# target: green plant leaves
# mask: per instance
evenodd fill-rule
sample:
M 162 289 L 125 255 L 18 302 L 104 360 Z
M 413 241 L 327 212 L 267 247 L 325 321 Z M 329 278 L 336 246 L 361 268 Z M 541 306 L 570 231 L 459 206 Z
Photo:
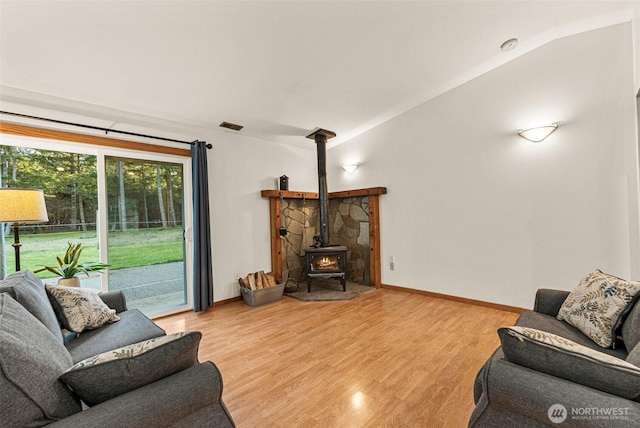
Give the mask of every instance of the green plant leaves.
M 75 244 L 68 242 L 68 248 L 62 259 L 60 257 L 56 257 L 56 259 L 58 266 L 44 266 L 40 269 L 35 270 L 34 274 L 46 270 L 66 279 L 75 277 L 78 273 L 83 273 L 89 277 L 89 272 L 100 272 L 110 265 L 99 262 L 90 262 L 80 263 L 80 257 L 82 252 L 81 243 Z

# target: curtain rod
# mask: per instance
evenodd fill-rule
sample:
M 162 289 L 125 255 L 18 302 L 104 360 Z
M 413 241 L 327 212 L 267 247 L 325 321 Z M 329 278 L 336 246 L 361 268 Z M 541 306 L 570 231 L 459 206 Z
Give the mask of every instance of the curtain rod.
M 15 116 L 25 118 L 38 120 L 79 127 L 104 131 L 107 135 L 109 132 L 127 135 L 147 138 L 178 143 L 187 144 L 192 146 L 201 141 L 197 140 L 191 142 L 143 134 L 117 130 L 101 127 L 52 119 L 17 113 L 5 111 L 0 111 L 0 114 Z M 208 149 L 212 148 L 212 144 L 205 144 Z

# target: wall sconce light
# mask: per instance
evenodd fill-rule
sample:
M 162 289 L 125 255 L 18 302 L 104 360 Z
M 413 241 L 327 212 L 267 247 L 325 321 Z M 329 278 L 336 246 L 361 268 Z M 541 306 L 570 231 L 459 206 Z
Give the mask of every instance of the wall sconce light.
M 532 128 L 524 130 L 519 130 L 518 133 L 519 136 L 533 142 L 541 142 L 546 138 L 558 128 L 558 122 L 550 125 Z
M 354 171 L 358 168 L 360 164 L 358 163 L 354 164 L 343 164 L 342 167 L 348 174 L 353 174 Z

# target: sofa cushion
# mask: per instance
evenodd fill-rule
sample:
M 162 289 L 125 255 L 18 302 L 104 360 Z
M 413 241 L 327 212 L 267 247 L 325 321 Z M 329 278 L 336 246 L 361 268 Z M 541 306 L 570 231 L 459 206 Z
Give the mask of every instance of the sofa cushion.
M 120 321 L 115 310 L 109 308 L 102 300 L 95 291 L 80 288 L 50 285 L 48 283 L 45 287 L 50 299 L 55 312 L 63 326 L 68 330 L 73 332 L 80 333 L 84 331 L 101 327 L 105 324 Z
M 1 426 L 32 427 L 41 426 L 66 417 L 82 410 L 80 405 L 65 385 L 58 380 L 58 376 L 72 365 L 71 357 L 64 347 L 42 323 L 6 293 L 0 293 L 0 417 Z
M 630 352 L 627 357 L 626 361 L 640 368 L 640 344 L 637 344 Z
M 532 311 L 523 311 L 515 324 L 521 327 L 527 327 L 555 334 L 587 347 L 612 355 L 618 358 L 625 359 L 628 353 L 624 346 L 618 346 L 614 349 L 610 348 L 604 348 L 598 345 L 592 340 L 585 335 L 577 328 L 563 321 L 558 320 L 556 317 Z
M 523 327 L 514 326 L 500 328 L 498 332 L 505 357 L 510 362 L 538 371 L 628 399 L 640 399 L 640 368 L 626 361 L 581 345 L 560 336 L 539 330 Z
M 133 344 L 91 357 L 77 363 L 60 376 L 60 380 L 64 382 L 90 407 L 193 366 L 198 363 L 197 356 L 199 343 L 201 336 L 201 332 L 183 332 L 164 336 Z
M 98 329 L 85 331 L 75 338 L 70 339 L 65 345 L 70 353 L 74 363 L 101 353 L 135 343 L 165 335 L 165 331 L 158 326 L 141 312 L 136 309 L 131 309 L 124 312 L 119 313 L 120 321 L 115 323 L 107 324 Z
M 600 346 L 607 348 L 614 347 L 616 339 L 616 330 L 621 324 L 626 314 L 640 291 L 640 282 L 627 281 L 605 273 L 599 270 L 595 270 L 587 275 L 569 295 L 562 305 L 557 316 L 558 320 L 563 320 L 576 327 Z
M 31 271 L 20 271 L 6 277 L 4 280 L 0 281 L 0 292 L 7 292 L 29 312 L 42 322 L 49 331 L 51 331 L 58 341 L 62 344 L 63 338 L 60 326 L 48 298 L 41 280 Z
M 638 343 L 640 343 L 640 303 L 636 302 L 623 323 L 621 330 L 623 340 L 626 347 L 629 352 L 633 349 L 637 347 Z

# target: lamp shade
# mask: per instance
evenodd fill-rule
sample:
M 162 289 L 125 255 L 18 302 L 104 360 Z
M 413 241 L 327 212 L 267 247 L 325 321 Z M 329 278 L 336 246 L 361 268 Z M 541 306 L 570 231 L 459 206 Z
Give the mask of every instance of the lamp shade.
M 0 188 L 0 222 L 15 223 L 32 223 L 47 222 L 48 220 L 43 190 L 34 189 Z

